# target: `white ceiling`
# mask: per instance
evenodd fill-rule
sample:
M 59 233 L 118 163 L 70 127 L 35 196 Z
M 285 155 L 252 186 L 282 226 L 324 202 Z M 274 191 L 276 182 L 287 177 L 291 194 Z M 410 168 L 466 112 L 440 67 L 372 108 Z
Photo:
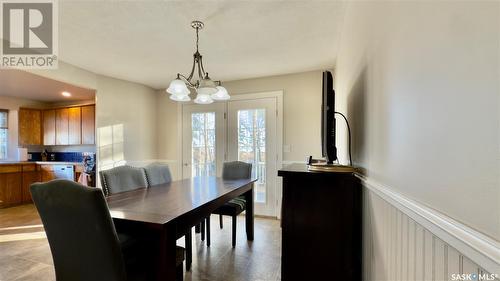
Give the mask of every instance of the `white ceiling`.
M 17 70 L 0 70 L 0 96 L 9 96 L 51 103 L 56 102 L 73 101 L 92 100 L 95 96 L 95 91 L 78 87 L 65 83 L 43 77 L 23 71 Z M 63 97 L 61 93 L 64 91 L 71 92 L 71 97 Z
M 329 68 L 333 66 L 344 10 L 344 3 L 339 1 L 138 1 L 82 1 L 59 1 L 59 56 L 61 60 L 94 72 L 113 77 L 141 83 L 158 89 L 167 87 L 178 71 L 185 74 L 190 71 L 195 45 L 195 31 L 189 26 L 192 20 L 202 20 L 206 26 L 200 33 L 200 52 L 203 56 L 205 68 L 215 80 L 233 80 L 282 74 Z

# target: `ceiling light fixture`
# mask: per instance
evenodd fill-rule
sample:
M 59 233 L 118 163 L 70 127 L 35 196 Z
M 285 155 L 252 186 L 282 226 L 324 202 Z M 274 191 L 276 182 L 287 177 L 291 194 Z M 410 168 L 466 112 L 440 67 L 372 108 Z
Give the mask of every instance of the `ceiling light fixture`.
M 193 21 L 190 26 L 196 30 L 196 51 L 193 55 L 193 63 L 191 73 L 187 77 L 179 73 L 177 74 L 177 78 L 172 81 L 166 91 L 171 94 L 170 99 L 182 102 L 192 100 L 189 96 L 190 91 L 188 87 L 193 89 L 198 93 L 194 101 L 194 102 L 200 104 L 209 104 L 216 100 L 228 100 L 230 97 L 226 89 L 221 85 L 221 81 L 215 81 L 211 80 L 207 72 L 205 71 L 202 60 L 202 55 L 198 52 L 199 38 L 199 31 L 204 27 L 204 23 L 200 21 Z M 193 78 L 197 71 L 198 78 L 195 82 Z
M 60 94 L 62 94 L 62 96 L 67 97 L 71 97 L 71 93 L 67 92 L 68 91 L 64 91 Z

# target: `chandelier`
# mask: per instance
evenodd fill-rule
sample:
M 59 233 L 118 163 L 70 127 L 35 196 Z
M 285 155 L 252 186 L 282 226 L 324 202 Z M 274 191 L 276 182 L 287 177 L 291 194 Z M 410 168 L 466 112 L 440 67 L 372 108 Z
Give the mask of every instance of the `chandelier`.
M 230 97 L 226 89 L 221 86 L 221 81 L 215 81 L 211 80 L 203 65 L 202 56 L 199 52 L 198 48 L 199 42 L 199 31 L 204 27 L 204 23 L 200 21 L 193 21 L 190 26 L 196 30 L 196 51 L 193 55 L 193 62 L 191 72 L 187 77 L 179 73 L 177 74 L 177 78 L 172 81 L 166 91 L 170 94 L 170 99 L 182 102 L 191 101 L 189 88 L 196 90 L 197 95 L 193 102 L 200 104 L 209 104 L 216 100 L 228 100 Z M 194 80 L 195 72 L 198 77 L 195 82 Z

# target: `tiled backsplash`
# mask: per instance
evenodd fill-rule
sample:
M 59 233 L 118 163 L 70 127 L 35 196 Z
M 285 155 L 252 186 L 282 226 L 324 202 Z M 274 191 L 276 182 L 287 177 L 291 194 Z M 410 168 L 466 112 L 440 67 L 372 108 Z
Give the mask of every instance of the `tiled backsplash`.
M 95 160 L 95 153 L 91 152 L 48 152 L 47 155 L 47 159 L 48 161 L 69 162 L 82 162 L 84 156 L 89 155 Z M 42 161 L 41 152 L 28 152 L 28 156 L 29 161 Z M 51 155 L 54 155 L 53 160 L 52 159 Z M 30 159 L 29 155 L 32 155 Z

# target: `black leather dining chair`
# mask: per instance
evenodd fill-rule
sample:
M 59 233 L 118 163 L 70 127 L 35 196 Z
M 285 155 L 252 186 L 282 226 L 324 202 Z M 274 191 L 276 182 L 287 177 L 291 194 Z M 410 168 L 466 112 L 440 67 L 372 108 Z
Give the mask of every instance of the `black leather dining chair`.
M 237 216 L 243 212 L 246 208 L 246 201 L 244 196 L 240 196 L 226 203 L 214 211 L 213 214 L 218 214 L 219 218 L 220 228 L 223 229 L 223 223 L 222 216 L 224 215 L 232 217 L 232 247 L 234 248 L 236 244 L 236 236 Z M 251 178 L 252 170 L 252 164 L 247 163 L 239 161 L 235 161 L 231 162 L 227 162 L 223 164 L 222 178 L 225 180 L 229 180 L 244 179 Z M 207 218 L 206 222 L 207 240 L 207 245 L 211 244 L 210 243 L 210 228 L 209 226 L 210 222 L 210 218 Z
M 61 281 L 104 281 L 149 280 L 151 270 L 136 270 L 148 268 L 148 252 L 143 251 L 151 247 L 145 247 L 140 238 L 130 236 L 125 234 L 117 233 L 101 189 L 89 188 L 74 182 L 66 180 L 54 180 L 49 182 L 32 184 L 30 188 L 33 200 L 40 216 L 49 242 L 55 268 L 56 280 Z M 184 258 L 184 250 L 178 246 L 177 251 L 177 279 L 182 281 L 183 273 L 182 265 Z

